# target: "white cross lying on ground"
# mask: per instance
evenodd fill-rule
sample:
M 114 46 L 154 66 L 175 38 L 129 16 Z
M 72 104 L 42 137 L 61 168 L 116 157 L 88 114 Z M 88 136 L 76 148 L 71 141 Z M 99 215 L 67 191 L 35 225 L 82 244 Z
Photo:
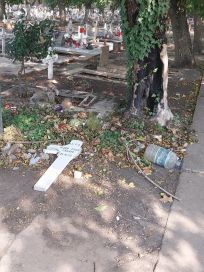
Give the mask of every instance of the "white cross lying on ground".
M 41 191 L 46 191 L 57 178 L 68 164 L 72 160 L 81 154 L 83 142 L 78 140 L 73 140 L 67 145 L 63 146 L 51 145 L 47 147 L 48 148 L 44 150 L 44 153 L 51 154 L 56 154 L 59 156 L 58 157 L 48 169 L 45 173 L 38 181 L 34 186 L 34 190 Z

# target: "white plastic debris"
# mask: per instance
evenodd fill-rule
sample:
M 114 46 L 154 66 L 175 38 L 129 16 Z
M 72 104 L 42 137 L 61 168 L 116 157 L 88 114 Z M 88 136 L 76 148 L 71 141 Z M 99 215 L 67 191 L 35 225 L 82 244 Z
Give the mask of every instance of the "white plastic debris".
M 31 166 L 36 164 L 40 161 L 41 157 L 37 156 L 37 154 L 34 154 L 32 158 L 30 160 L 29 165 Z

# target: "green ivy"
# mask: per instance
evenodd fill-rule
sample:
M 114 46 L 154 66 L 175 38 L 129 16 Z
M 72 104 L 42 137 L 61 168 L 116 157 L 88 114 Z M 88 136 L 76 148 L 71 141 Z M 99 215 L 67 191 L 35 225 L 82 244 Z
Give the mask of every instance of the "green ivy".
M 48 47 L 51 47 L 53 34 L 54 25 L 51 21 L 47 19 L 39 22 L 29 23 L 24 20 L 19 20 L 15 25 L 13 31 L 14 37 L 9 43 L 7 48 L 7 52 L 10 57 L 14 59 L 22 62 L 34 57 L 41 59 L 47 57 Z
M 121 13 L 122 23 L 123 36 L 128 56 L 128 77 L 129 87 L 132 89 L 134 79 L 132 73 L 134 65 L 140 60 L 142 61 L 145 57 L 147 57 L 151 50 L 153 48 L 157 45 L 160 45 L 162 41 L 158 37 L 156 34 L 157 33 L 164 31 L 165 26 L 161 19 L 165 18 L 169 8 L 169 0 L 136 0 L 139 7 L 136 21 L 136 25 L 130 26 L 128 20 L 128 16 L 126 8 L 126 0 L 120 0 Z

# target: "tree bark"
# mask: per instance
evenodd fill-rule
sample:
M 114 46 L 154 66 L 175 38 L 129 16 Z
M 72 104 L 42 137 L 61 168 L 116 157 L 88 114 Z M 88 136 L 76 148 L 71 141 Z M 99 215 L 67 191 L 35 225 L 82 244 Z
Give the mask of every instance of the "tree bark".
M 195 14 L 194 17 L 194 34 L 193 49 L 194 53 L 201 54 L 203 53 L 204 49 L 203 43 L 204 35 L 203 30 L 204 32 L 204 26 L 201 17 L 199 15 Z
M 3 20 L 3 16 L 6 15 L 5 8 L 5 0 L 0 0 L 0 20 Z
M 66 20 L 66 11 L 65 4 L 63 0 L 59 0 L 61 1 L 58 1 L 59 13 L 60 18 L 60 22 L 63 24 Z
M 174 43 L 175 45 L 175 66 L 177 67 L 190 66 L 195 63 L 194 62 L 194 58 L 191 39 L 187 21 L 186 10 L 186 5 L 185 7 L 186 1 L 184 0 L 171 0 L 170 15 L 172 26 Z
M 156 28 L 152 33 L 152 39 L 158 40 L 158 44 L 152 46 L 150 51 L 145 58 L 132 59 L 131 48 L 127 49 L 129 50 L 128 54 L 132 64 L 131 79 L 132 94 L 132 98 L 130 102 L 130 112 L 134 115 L 140 115 L 147 106 L 152 113 L 157 112 L 155 120 L 164 126 L 173 118 L 173 116 L 168 106 L 167 96 L 168 74 L 168 60 L 166 39 L 165 32 L 165 18 L 157 18 L 164 27 L 162 28 Z M 130 30 L 132 27 L 136 28 L 138 23 L 138 16 L 140 12 L 140 5 L 138 1 L 134 0 L 126 0 L 125 5 L 128 23 Z M 123 35 L 128 35 L 129 30 Z

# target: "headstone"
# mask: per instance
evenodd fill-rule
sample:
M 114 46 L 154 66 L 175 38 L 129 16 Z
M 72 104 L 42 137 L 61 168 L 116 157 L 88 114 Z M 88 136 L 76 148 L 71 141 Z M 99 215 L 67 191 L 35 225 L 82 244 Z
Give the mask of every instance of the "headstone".
M 101 53 L 100 57 L 99 66 L 103 66 L 102 67 L 107 65 L 109 61 L 109 46 L 103 46 L 101 49 Z
M 57 54 L 53 54 L 53 52 L 52 48 L 49 48 L 48 50 L 48 54 L 46 58 L 44 60 L 43 58 L 43 63 L 46 64 L 48 64 L 48 79 L 51 80 L 53 79 L 53 66 L 54 62 L 56 62 L 58 58 L 58 55 Z

